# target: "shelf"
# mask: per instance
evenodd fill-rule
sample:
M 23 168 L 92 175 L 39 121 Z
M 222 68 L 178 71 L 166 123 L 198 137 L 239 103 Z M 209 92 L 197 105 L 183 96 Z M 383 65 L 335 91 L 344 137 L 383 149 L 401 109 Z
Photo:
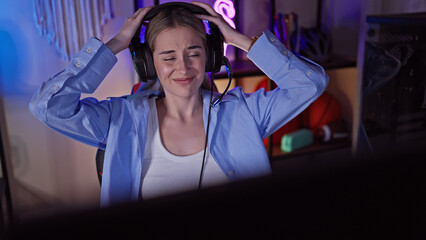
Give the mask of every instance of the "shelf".
M 398 14 L 376 15 L 368 15 L 367 18 L 367 23 L 372 24 L 389 24 L 408 25 L 418 25 L 416 26 L 426 25 L 425 19 L 426 17 L 426 13 L 424 12 L 419 12 L 417 13 L 404 13 Z
M 291 152 L 285 152 L 280 149 L 280 145 L 274 145 L 272 149 L 272 156 L 270 159 L 271 163 L 273 161 L 278 161 L 283 160 L 294 157 L 305 155 L 313 155 L 318 154 L 324 152 L 342 149 L 349 148 L 351 148 L 351 144 L 349 140 L 348 141 L 333 143 L 325 143 L 315 142 L 311 145 L 305 147 Z
M 273 146 L 272 153 L 270 159 L 272 161 L 277 161 L 298 156 L 309 155 L 313 155 L 329 151 L 339 150 L 340 149 L 351 148 L 351 144 L 349 140 L 345 142 L 333 143 L 322 143 L 316 142 L 311 145 L 301 149 L 291 152 L 282 152 L 279 145 Z M 233 78 L 248 77 L 265 75 L 254 63 L 249 60 L 243 60 L 231 62 L 233 73 Z M 319 64 L 326 70 L 342 68 L 351 67 L 356 67 L 356 61 L 337 55 L 333 55 L 330 61 Z M 227 73 L 225 72 L 220 72 L 215 75 L 215 79 L 219 79 L 228 78 Z

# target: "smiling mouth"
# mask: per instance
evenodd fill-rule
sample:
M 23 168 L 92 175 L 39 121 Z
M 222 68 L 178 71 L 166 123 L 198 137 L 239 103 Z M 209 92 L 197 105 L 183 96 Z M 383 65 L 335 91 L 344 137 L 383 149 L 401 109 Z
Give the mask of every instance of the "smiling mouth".
M 187 77 L 183 78 L 176 78 L 172 79 L 177 83 L 182 84 L 187 84 L 193 81 L 194 77 Z

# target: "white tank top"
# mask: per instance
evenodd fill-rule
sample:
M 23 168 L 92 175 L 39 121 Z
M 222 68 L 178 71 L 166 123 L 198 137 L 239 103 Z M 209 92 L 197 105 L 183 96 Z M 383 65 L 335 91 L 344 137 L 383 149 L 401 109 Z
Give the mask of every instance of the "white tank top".
M 150 109 L 148 121 L 147 139 L 145 149 L 144 159 L 142 169 L 141 199 L 148 199 L 188 191 L 196 190 L 198 187 L 204 150 L 192 155 L 184 156 L 178 156 L 171 153 L 163 146 L 158 125 L 158 118 L 155 97 L 149 100 Z M 209 148 L 206 149 L 206 160 L 201 187 L 206 187 L 223 184 L 229 181 L 227 177 L 210 154 Z

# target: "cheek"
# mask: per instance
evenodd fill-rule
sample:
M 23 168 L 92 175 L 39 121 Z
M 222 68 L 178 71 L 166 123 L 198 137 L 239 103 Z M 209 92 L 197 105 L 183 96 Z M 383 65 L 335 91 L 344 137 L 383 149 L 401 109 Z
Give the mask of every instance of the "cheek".
M 170 72 L 170 67 L 168 67 L 168 66 L 157 59 L 154 58 L 154 66 L 156 70 L 157 74 L 158 77 L 161 78 L 167 74 L 167 72 Z
M 204 56 L 202 57 L 194 63 L 194 67 L 195 65 L 196 67 L 200 72 L 204 72 L 205 71 L 206 63 L 206 56 Z
M 206 60 L 204 58 L 204 60 L 199 62 L 199 68 L 203 71 L 205 71 L 206 64 Z

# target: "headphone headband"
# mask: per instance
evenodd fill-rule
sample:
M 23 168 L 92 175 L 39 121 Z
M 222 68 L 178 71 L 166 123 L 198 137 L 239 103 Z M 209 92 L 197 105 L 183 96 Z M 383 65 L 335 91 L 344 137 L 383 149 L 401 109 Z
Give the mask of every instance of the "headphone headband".
M 194 14 L 210 15 L 205 9 L 195 5 L 183 2 L 170 2 L 156 6 L 149 11 L 143 18 L 140 26 L 133 37 L 129 46 L 135 68 L 141 79 L 144 82 L 150 79 L 154 79 L 157 77 L 152 57 L 152 52 L 147 43 L 141 43 L 140 34 L 144 21 L 151 21 L 158 13 L 178 8 L 182 8 L 187 10 Z M 223 37 L 218 27 L 213 23 L 209 22 L 210 34 L 206 34 L 207 44 L 206 42 L 207 50 L 206 71 L 215 73 L 220 71 L 222 65 L 223 55 Z
M 142 26 L 145 20 L 146 21 L 150 21 L 159 13 L 166 10 L 177 8 L 183 8 L 188 10 L 194 14 L 197 14 L 210 15 L 206 10 L 198 6 L 191 4 L 183 2 L 170 2 L 168 3 L 161 4 L 157 6 L 156 6 L 149 11 L 144 17 L 142 20 L 141 24 L 134 36 L 135 37 L 139 37 Z

